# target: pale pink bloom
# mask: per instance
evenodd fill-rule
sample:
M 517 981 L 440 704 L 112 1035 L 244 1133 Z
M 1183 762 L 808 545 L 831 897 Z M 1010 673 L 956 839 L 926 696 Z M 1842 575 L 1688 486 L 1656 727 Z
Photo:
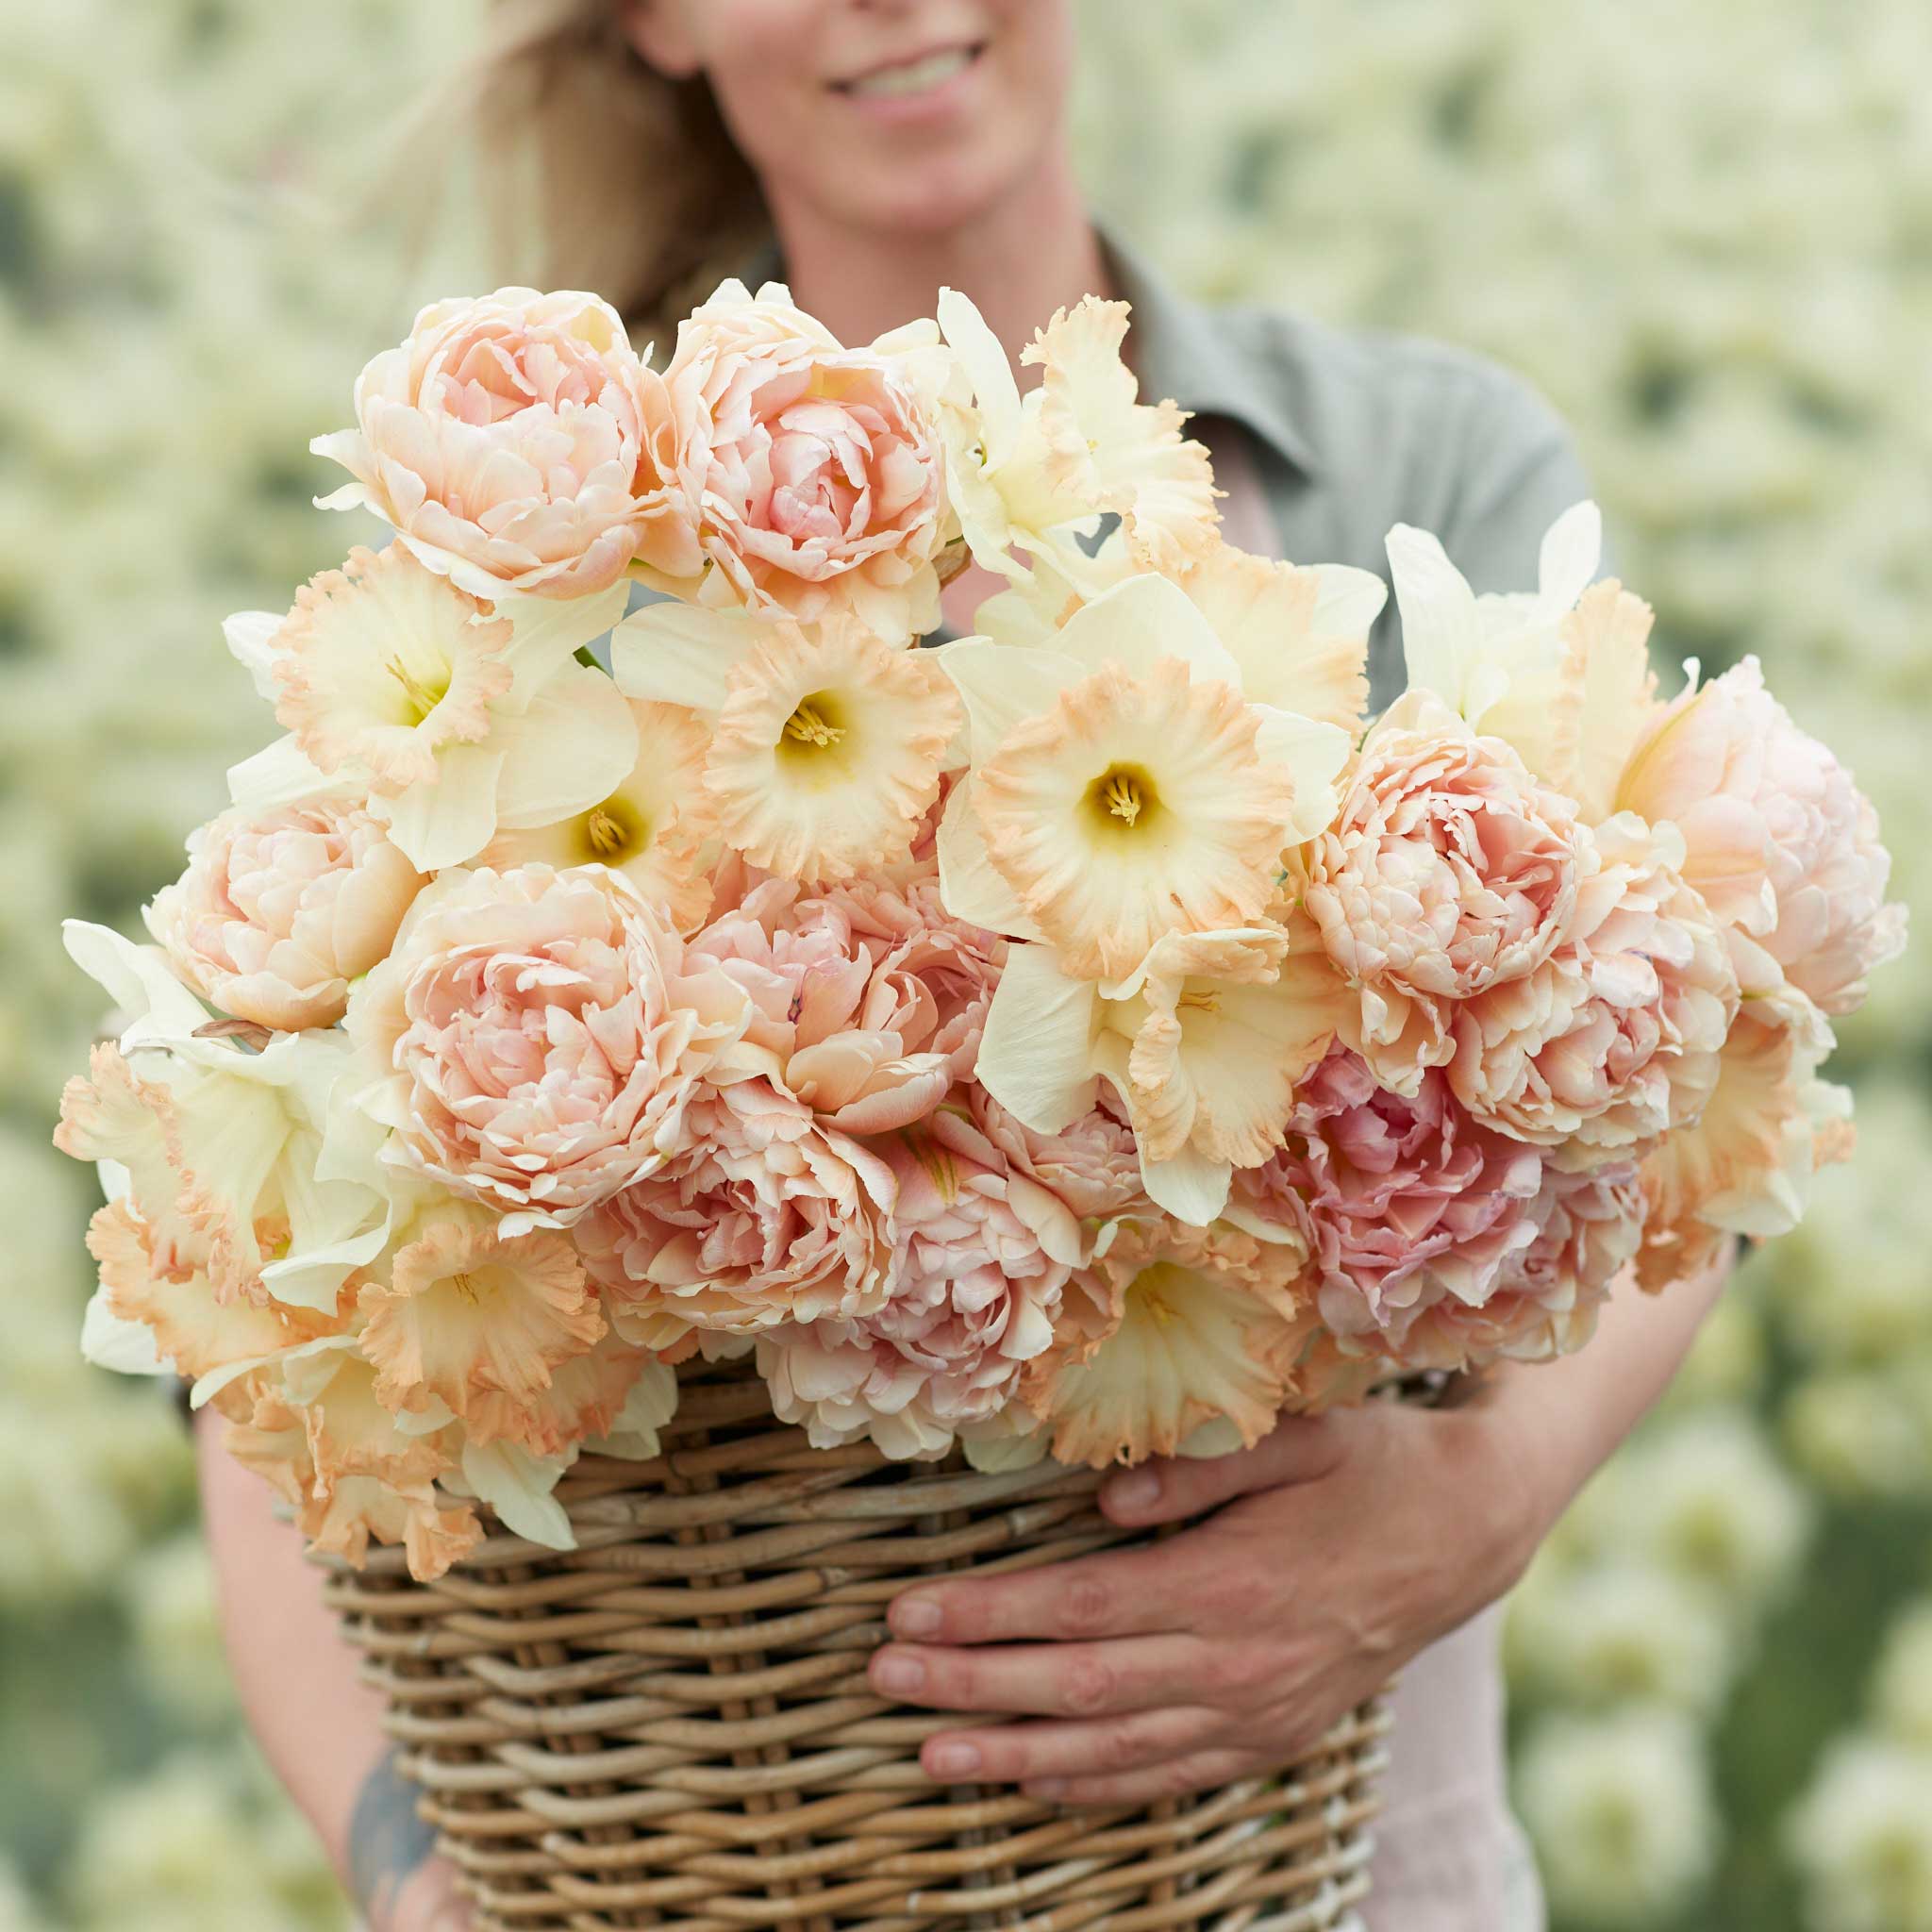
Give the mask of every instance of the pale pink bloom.
M 1800 729 L 1765 687 L 1757 658 L 1749 658 L 1700 689 L 1689 690 L 1665 709 L 1640 741 L 1622 775 L 1617 803 L 1651 820 L 1670 820 L 1682 832 L 1688 853 L 1683 874 L 1730 929 L 1740 978 L 1751 991 L 1766 991 L 1788 980 L 1827 1014 L 1847 1014 L 1863 1001 L 1868 972 L 1903 951 L 1906 908 L 1884 899 L 1890 865 L 1873 808 L 1828 748 Z
M 1451 1058 L 1456 1003 L 1534 973 L 1568 936 L 1577 902 L 1579 832 L 1569 802 L 1534 780 L 1507 743 L 1478 737 L 1437 698 L 1419 692 L 1405 695 L 1372 730 L 1345 776 L 1341 808 L 1333 827 L 1303 848 L 1304 900 L 1330 956 L 1357 995 L 1347 1034 L 1385 1083 L 1413 1092 L 1424 1070 Z
M 767 283 L 755 298 L 741 283 L 729 281 L 682 323 L 665 380 L 675 425 L 677 475 L 688 501 L 699 508 L 699 545 L 711 570 L 699 593 L 708 602 L 735 604 L 811 622 L 843 610 L 895 645 L 939 622 L 937 558 L 952 533 L 935 384 L 943 375 L 931 325 L 901 330 L 864 349 L 845 349 L 822 325 L 793 307 L 784 287 Z
M 907 868 L 898 880 L 864 881 L 808 895 L 789 879 L 762 879 L 694 939 L 693 954 L 714 962 L 748 994 L 754 1015 L 732 1058 L 805 1101 L 829 1125 L 860 1135 L 887 1132 L 924 1116 L 973 1066 L 1005 942 L 946 914 L 931 873 Z
M 1448 1078 L 1460 1102 L 1482 1120 L 1510 1136 L 1548 1147 L 1559 1166 L 1587 1166 L 1694 1121 L 1716 1087 L 1719 1056 L 1739 1006 L 1739 989 L 1722 936 L 1703 900 L 1679 876 L 1684 843 L 1671 825 L 1647 826 L 1633 814 L 1620 813 L 1595 831 L 1568 935 L 1556 953 L 1535 971 L 1460 1001 L 1454 1009 L 1455 1053 Z
M 214 820 L 191 840 L 191 862 L 181 878 L 159 892 L 144 912 L 146 923 L 184 982 L 225 1014 L 279 1031 L 334 1024 L 347 1008 L 348 985 L 383 958 L 424 879 L 358 799 L 343 794 L 321 796 L 267 812 L 230 811 Z
M 1124 1215 L 1151 1216 L 1155 1210 L 1143 1189 L 1139 1152 L 1129 1124 L 1103 1100 L 1055 1133 L 1041 1133 L 1026 1125 L 976 1082 L 967 1082 L 956 1092 L 983 1134 L 999 1148 L 1013 1173 L 1023 1174 L 1060 1200 L 1083 1226 L 1082 1263 L 1090 1257 L 1092 1241 L 1104 1224 Z
M 1051 1455 L 1062 1461 L 1098 1466 L 1174 1454 L 1206 1424 L 1251 1445 L 1269 1431 L 1292 1390 L 1294 1370 L 1307 1329 L 1294 1288 L 1303 1258 L 1298 1249 L 1265 1241 L 1224 1223 L 1201 1229 L 1161 1217 L 1123 1223 L 1105 1253 L 1068 1279 L 1051 1346 L 1028 1364 L 1022 1382 L 1022 1400 L 1048 1432 Z
M 700 1076 L 746 1023 L 743 996 L 707 961 L 688 961 L 683 942 L 663 915 L 617 874 L 598 866 L 560 871 L 534 863 L 500 874 L 488 869 L 447 874 L 419 899 L 391 953 L 352 996 L 346 1024 L 370 1077 L 357 1103 L 391 1133 L 384 1158 L 509 1214 L 506 1234 L 542 1224 L 564 1226 L 688 1144 L 685 1111 Z
M 1574 1352 L 1591 1338 L 1603 1303 L 1637 1252 L 1642 1230 L 1642 1189 L 1634 1161 L 1619 1160 L 1581 1174 L 1545 1166 L 1542 1188 L 1529 1211 L 1537 1238 L 1512 1258 L 1485 1300 L 1474 1306 L 1449 1295 L 1438 1297 L 1391 1328 L 1385 1340 L 1337 1334 L 1338 1347 L 1365 1347 L 1396 1370 L 1461 1370 L 1502 1358 L 1538 1361 Z
M 1381 1087 L 1361 1057 L 1339 1046 L 1300 1084 L 1284 1147 L 1263 1165 L 1237 1172 L 1227 1218 L 1259 1235 L 1300 1244 L 1308 1252 L 1324 1320 L 1343 1334 L 1398 1327 L 1443 1296 L 1479 1307 L 1538 1235 L 1531 1209 L 1542 1186 L 1544 1162 L 1539 1150 L 1482 1127 L 1456 1102 L 1441 1071 L 1427 1071 L 1412 1098 Z
M 806 1104 L 758 1077 L 704 1090 L 689 1109 L 684 1149 L 645 1179 L 620 1191 L 576 1227 L 575 1238 L 619 1336 L 653 1350 L 690 1352 L 703 1333 L 742 1337 L 780 1323 L 867 1315 L 881 1306 L 892 1290 L 894 1174 L 881 1157 L 852 1137 L 823 1125 Z
M 874 1145 L 897 1178 L 891 1293 L 869 1315 L 782 1326 L 760 1335 L 758 1357 L 780 1420 L 805 1424 L 815 1446 L 830 1447 L 868 1435 L 890 1457 L 937 1457 L 951 1445 L 957 1429 L 990 1420 L 1011 1399 L 1024 1366 L 1051 1345 L 1055 1314 L 1078 1245 L 1073 1217 L 1060 1201 L 1013 1169 L 963 1111 L 948 1108 Z
M 356 480 L 322 501 L 329 508 L 367 508 L 391 524 L 422 560 L 475 594 L 491 598 L 511 590 L 575 598 L 615 582 L 637 555 L 667 574 L 687 575 L 698 566 L 691 509 L 671 480 L 672 436 L 665 383 L 636 356 L 616 312 L 592 294 L 506 288 L 485 297 L 443 302 L 422 309 L 406 342 L 373 358 L 356 382 L 357 428 L 317 438 L 310 448 L 346 467 Z

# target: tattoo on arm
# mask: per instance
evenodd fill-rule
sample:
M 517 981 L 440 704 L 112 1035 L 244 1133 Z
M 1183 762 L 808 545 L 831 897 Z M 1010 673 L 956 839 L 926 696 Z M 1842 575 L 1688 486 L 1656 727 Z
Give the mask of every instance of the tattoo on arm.
M 348 1829 L 346 1857 L 350 1890 L 355 1903 L 375 1927 L 383 1924 L 411 1875 L 428 1859 L 435 1846 L 436 1827 L 417 1815 L 418 1790 L 399 1773 L 397 1747 L 390 1745 L 368 1775 L 358 1796 Z

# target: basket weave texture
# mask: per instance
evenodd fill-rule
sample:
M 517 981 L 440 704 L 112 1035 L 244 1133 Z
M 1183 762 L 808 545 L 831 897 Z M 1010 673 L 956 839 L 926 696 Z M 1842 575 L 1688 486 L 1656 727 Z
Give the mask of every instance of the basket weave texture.
M 581 1545 L 568 1554 L 494 1535 L 433 1586 L 411 1581 L 396 1549 L 373 1550 L 362 1573 L 325 1557 L 324 1591 L 390 1705 L 389 1724 L 445 1855 L 464 1873 L 481 1932 L 601 1932 L 644 1926 L 700 1932 L 783 1926 L 808 1932 L 915 1932 L 915 1928 L 1218 1928 L 1218 1932 L 1342 1932 L 1368 1890 L 1369 1834 L 1389 1721 L 1379 1703 L 1356 1710 L 1307 1758 L 1274 1776 L 1147 1807 L 1068 1809 L 999 1787 L 936 1787 L 916 1762 L 924 1737 L 974 1720 L 898 1707 L 872 1693 L 864 1671 L 891 1597 L 922 1576 L 1026 1568 L 1142 1539 L 1099 1515 L 1094 1473 L 1054 1466 L 987 1475 L 956 1464 L 891 1464 L 867 1444 L 824 1452 L 773 1419 L 762 1384 L 738 1369 L 695 1370 L 654 1462 L 582 1457 L 557 1491 Z

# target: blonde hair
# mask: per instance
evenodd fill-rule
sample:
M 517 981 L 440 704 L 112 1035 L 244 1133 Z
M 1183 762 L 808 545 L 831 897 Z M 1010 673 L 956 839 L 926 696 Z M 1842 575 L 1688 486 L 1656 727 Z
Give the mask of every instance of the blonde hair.
M 706 78 L 671 79 L 642 60 L 622 25 L 620 0 L 497 0 L 488 41 L 457 81 L 452 107 L 468 125 L 496 244 L 513 278 L 545 287 L 594 290 L 619 308 L 635 333 L 667 352 L 676 319 L 770 240 L 771 222 L 756 175 L 729 133 Z

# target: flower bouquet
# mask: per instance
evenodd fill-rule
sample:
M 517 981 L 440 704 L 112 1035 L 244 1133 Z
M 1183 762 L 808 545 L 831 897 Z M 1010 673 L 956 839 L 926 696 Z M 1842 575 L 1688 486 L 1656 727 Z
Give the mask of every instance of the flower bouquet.
M 852 350 L 773 287 L 727 285 L 687 320 L 658 374 L 595 297 L 513 289 L 434 307 L 357 384 L 357 427 L 315 443 L 393 534 L 226 635 L 286 734 L 230 773 L 232 801 L 147 910 L 151 944 L 75 922 L 68 948 L 114 1000 L 118 1037 L 66 1091 L 58 1143 L 104 1175 L 84 1347 L 108 1367 L 181 1374 L 294 1517 L 393 1702 L 413 1771 L 493 1925 L 1037 1924 L 1163 1924 L 1274 1900 L 1329 1925 L 1360 1891 L 1376 1727 L 1362 1718 L 1278 1782 L 1095 1824 L 1022 1796 L 934 1791 L 913 1761 L 925 1720 L 871 1696 L 862 1663 L 897 1584 L 937 1567 L 1041 1561 L 1121 1538 L 1092 1508 L 1093 1469 L 1255 1442 L 1281 1413 L 1356 1400 L 1398 1378 L 1577 1349 L 1615 1281 L 1662 1288 L 1730 1238 L 1790 1228 L 1814 1167 L 1849 1150 L 1848 1096 L 1821 1077 L 1831 1027 L 1904 939 L 1870 805 L 1743 664 L 1663 698 L 1648 663 L 1648 607 L 1598 571 L 1597 512 L 1580 504 L 1549 531 L 1534 591 L 1476 596 L 1426 533 L 1390 533 L 1409 690 L 1372 721 L 1364 664 L 1381 578 L 1245 555 L 1220 539 L 1208 457 L 1123 361 L 1125 305 L 1087 300 L 1039 333 L 1027 394 L 970 302 Z M 966 636 L 932 647 L 944 583 L 971 563 L 998 581 Z

